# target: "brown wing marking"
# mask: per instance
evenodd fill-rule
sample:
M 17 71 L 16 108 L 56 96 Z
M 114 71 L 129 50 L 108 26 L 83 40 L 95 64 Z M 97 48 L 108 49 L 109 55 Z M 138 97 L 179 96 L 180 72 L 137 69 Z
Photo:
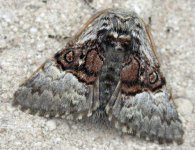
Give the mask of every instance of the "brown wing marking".
M 55 58 L 57 62 L 61 67 L 64 70 L 71 73 L 77 77 L 81 82 L 86 82 L 84 83 L 90 84 L 94 83 L 97 79 L 97 77 L 101 70 L 101 68 L 103 64 L 103 57 L 99 54 L 99 50 L 95 48 L 88 50 L 86 49 L 88 48 L 78 47 L 72 48 L 67 48 L 63 50 L 56 54 Z
M 165 86 L 165 79 L 158 68 L 152 67 L 149 65 L 145 63 L 146 64 L 140 64 L 140 62 L 141 62 L 139 58 L 135 56 L 131 56 L 129 61 L 125 65 L 121 71 L 121 80 L 122 84 L 121 87 L 122 93 L 130 94 L 132 95 L 145 91 L 153 91 L 157 90 L 163 86 L 164 84 Z

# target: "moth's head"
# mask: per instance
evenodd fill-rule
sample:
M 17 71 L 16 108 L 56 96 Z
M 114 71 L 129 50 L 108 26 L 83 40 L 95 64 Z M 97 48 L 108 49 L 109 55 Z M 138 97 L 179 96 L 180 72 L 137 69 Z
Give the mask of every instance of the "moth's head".
M 113 32 L 108 33 L 106 36 L 105 41 L 107 45 L 108 43 L 108 46 L 112 47 L 114 50 L 119 51 L 125 51 L 131 44 L 131 39 L 130 35 L 118 33 L 118 32 L 113 31 Z

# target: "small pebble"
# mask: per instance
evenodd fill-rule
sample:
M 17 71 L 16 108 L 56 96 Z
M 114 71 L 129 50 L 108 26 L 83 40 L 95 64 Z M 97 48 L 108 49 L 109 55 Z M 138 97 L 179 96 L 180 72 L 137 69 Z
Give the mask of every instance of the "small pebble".
M 37 28 L 33 27 L 30 29 L 30 31 L 33 35 L 34 34 L 37 32 Z
M 46 122 L 46 126 L 48 129 L 48 130 L 52 131 L 56 129 L 57 125 L 56 126 L 56 121 L 54 120 L 50 120 Z

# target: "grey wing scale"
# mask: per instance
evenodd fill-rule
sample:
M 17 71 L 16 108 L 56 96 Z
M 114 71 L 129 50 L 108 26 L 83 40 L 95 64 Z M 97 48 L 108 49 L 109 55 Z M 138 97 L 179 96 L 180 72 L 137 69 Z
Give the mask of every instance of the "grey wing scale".
M 71 115 L 79 117 L 80 120 L 83 115 L 91 115 L 92 108 L 93 104 L 93 85 L 86 85 L 85 83 L 79 82 L 77 78 L 72 74 L 65 71 L 61 71 L 56 65 L 55 61 L 51 60 L 47 60 L 44 64 L 38 71 L 34 73 L 32 77 L 22 84 L 16 92 L 14 98 L 14 104 L 19 104 L 23 110 L 30 109 L 30 112 L 34 114 L 37 113 L 40 115 L 51 116 L 67 116 Z
M 169 100 L 168 95 L 164 87 L 162 90 L 156 93 L 150 92 L 144 92 L 137 94 L 134 96 L 127 96 L 119 92 L 115 100 L 111 100 L 111 102 L 107 105 L 106 110 L 109 116 L 109 120 L 113 120 L 115 127 L 124 132 L 139 136 L 139 137 L 148 139 L 152 141 L 157 139 L 160 143 L 176 141 L 180 145 L 183 141 L 183 135 L 184 133 L 182 125 L 173 102 Z

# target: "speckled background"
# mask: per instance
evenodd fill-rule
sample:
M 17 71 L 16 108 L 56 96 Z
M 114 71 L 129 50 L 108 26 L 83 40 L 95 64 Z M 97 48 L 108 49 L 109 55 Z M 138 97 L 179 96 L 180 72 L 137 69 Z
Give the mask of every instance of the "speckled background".
M 175 144 L 165 145 L 160 145 L 135 138 L 128 135 L 122 135 L 113 128 L 102 123 L 94 124 L 87 122 L 80 122 L 68 121 L 61 119 L 48 119 L 23 113 L 10 105 L 13 98 L 13 94 L 23 80 L 28 78 L 32 72 L 44 62 L 46 58 L 50 57 L 57 51 L 64 47 L 66 40 L 59 40 L 48 38 L 48 35 L 55 35 L 71 37 L 76 33 L 81 26 L 95 11 L 82 0 L 0 0 L 0 104 L 0 149 L 81 149 L 88 150 L 95 149 L 115 149 L 119 150 L 134 149 L 184 149 L 191 150 L 195 145 L 195 109 L 194 111 L 195 100 L 194 96 L 195 92 L 195 35 L 195 0 L 147 0 L 149 1 L 141 0 L 95 0 L 89 4 L 97 10 L 110 7 L 120 7 L 134 10 L 147 22 L 151 17 L 151 28 L 158 51 L 160 62 L 168 83 L 171 87 L 172 95 L 182 119 L 185 129 L 184 144 L 179 146 Z

